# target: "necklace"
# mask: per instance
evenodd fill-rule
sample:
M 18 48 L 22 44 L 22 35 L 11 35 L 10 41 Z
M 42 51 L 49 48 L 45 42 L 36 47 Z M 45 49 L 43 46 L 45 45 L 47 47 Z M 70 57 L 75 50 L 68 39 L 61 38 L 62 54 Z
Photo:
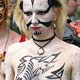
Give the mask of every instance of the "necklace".
M 8 43 L 9 33 L 9 29 L 7 35 L 4 46 L 3 51 L 0 55 L 0 60 L 1 62 L 4 61 L 6 52 L 5 51 L 6 48 Z
M 54 35 L 51 37 L 47 39 L 43 40 L 39 40 L 35 39 L 32 35 L 33 42 L 39 47 L 39 51 L 38 49 L 37 54 L 42 55 L 45 53 L 44 47 L 52 41 L 55 36 L 55 32 Z M 43 46 L 41 46 L 36 42 L 44 42 L 47 41 Z

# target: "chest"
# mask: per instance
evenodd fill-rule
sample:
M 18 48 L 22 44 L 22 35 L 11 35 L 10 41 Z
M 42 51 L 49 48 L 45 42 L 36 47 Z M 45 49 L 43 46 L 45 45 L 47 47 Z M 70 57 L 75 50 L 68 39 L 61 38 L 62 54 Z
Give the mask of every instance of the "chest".
M 27 80 L 24 78 L 29 78 L 33 80 L 34 79 L 35 80 L 39 80 L 37 79 L 42 80 L 61 80 L 61 79 L 64 74 L 69 75 L 69 72 L 67 71 L 70 71 L 70 66 L 71 66 L 69 61 L 67 64 L 68 58 L 68 56 L 64 57 L 66 56 L 62 54 L 65 53 L 60 49 L 58 50 L 57 48 L 54 52 L 54 50 L 50 51 L 51 50 L 46 50 L 46 55 L 34 55 L 31 53 L 33 51 L 30 51 L 30 55 L 26 55 L 21 57 L 19 60 L 19 62 L 16 69 L 16 78 L 19 79 L 17 78 L 21 78 L 25 80 Z M 36 54 L 35 51 L 33 52 Z

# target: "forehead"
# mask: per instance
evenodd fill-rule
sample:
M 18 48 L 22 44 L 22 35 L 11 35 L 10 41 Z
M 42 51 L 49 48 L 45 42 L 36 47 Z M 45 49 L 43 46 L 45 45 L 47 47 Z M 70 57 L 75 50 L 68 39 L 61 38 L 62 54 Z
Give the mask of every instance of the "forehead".
M 49 7 L 48 2 L 48 0 L 23 0 L 23 8 L 24 10 L 31 9 L 47 9 Z

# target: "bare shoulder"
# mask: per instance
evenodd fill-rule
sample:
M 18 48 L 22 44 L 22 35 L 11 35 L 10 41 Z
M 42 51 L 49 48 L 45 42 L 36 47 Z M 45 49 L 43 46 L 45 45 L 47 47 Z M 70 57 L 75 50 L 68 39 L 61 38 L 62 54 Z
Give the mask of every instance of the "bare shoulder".
M 7 54 L 5 55 L 13 55 L 23 52 L 21 51 L 26 51 L 27 50 L 27 46 L 29 46 L 29 42 L 31 41 L 28 40 L 24 42 L 17 42 L 13 44 L 8 47 Z
M 80 58 L 80 48 L 78 46 L 64 42 L 63 41 L 64 51 L 66 49 L 68 55 L 69 52 L 69 56 L 70 54 L 73 58 L 73 56 L 78 57 L 79 56 Z
M 11 55 L 9 54 L 14 55 L 12 53 L 16 54 L 15 53 L 15 51 L 20 49 L 21 48 L 21 44 L 22 43 L 18 42 L 16 43 L 15 43 L 9 46 L 7 52 L 6 56 L 7 55 Z
M 5 60 L 6 61 L 12 62 L 10 61 L 14 60 L 14 59 L 18 54 L 19 56 L 19 51 L 20 53 L 23 49 L 23 46 L 22 48 L 23 43 L 18 42 L 16 43 L 15 43 L 9 46 L 6 53 Z

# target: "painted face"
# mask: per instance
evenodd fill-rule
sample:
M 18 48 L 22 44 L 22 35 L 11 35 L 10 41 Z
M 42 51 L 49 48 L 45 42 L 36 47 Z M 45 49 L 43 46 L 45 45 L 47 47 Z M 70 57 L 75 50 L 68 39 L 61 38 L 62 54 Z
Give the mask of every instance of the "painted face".
M 4 0 L 0 0 L 0 22 L 2 22 L 5 18 L 5 5 L 3 1 Z
M 80 0 L 77 0 L 77 5 L 80 6 Z
M 31 30 L 33 34 L 38 35 L 43 34 L 41 33 L 45 33 L 52 27 L 50 27 L 53 17 L 53 12 L 52 7 L 49 6 L 48 0 L 23 0 L 23 7 L 24 17 L 26 21 L 27 27 L 28 25 L 29 30 Z
M 67 4 L 68 6 L 68 14 L 70 17 L 74 15 L 77 9 L 78 5 L 77 0 L 69 0 Z

